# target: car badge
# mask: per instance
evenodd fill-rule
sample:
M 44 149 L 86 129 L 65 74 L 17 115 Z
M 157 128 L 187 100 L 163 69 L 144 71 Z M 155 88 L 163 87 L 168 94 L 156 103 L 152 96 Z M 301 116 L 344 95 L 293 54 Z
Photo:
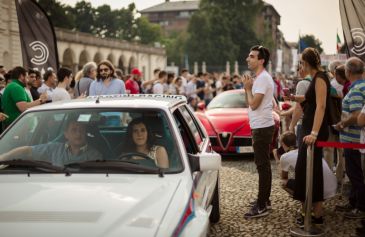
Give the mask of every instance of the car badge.
M 222 135 L 223 138 L 227 138 L 228 134 L 227 132 L 223 132 Z

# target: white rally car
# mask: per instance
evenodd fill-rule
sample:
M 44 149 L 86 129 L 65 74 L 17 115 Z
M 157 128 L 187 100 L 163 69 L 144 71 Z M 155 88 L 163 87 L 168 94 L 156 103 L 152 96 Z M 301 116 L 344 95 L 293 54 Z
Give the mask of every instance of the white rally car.
M 93 97 L 47 104 L 30 109 L 21 115 L 0 137 L 0 236 L 18 236 L 36 237 L 47 236 L 86 236 L 90 237 L 131 236 L 135 237 L 206 236 L 209 228 L 209 222 L 216 222 L 220 219 L 219 198 L 219 169 L 221 165 L 221 156 L 212 150 L 208 136 L 203 127 L 188 106 L 185 97 L 161 95 L 121 95 Z

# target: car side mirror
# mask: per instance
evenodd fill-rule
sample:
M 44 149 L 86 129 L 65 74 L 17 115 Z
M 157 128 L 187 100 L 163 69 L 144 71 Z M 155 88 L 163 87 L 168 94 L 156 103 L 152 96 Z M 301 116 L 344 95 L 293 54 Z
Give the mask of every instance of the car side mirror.
M 192 154 L 188 154 L 190 164 L 192 171 L 192 172 L 199 171 L 212 171 L 219 170 L 221 166 L 221 155 L 217 153 L 203 153 L 196 155 Z

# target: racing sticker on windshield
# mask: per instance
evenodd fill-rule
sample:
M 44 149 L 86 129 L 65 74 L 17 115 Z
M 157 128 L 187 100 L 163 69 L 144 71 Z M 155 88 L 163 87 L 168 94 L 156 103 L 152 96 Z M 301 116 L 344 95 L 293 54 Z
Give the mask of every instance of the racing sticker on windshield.
M 80 114 L 77 121 L 80 122 L 89 122 L 91 117 L 91 114 Z

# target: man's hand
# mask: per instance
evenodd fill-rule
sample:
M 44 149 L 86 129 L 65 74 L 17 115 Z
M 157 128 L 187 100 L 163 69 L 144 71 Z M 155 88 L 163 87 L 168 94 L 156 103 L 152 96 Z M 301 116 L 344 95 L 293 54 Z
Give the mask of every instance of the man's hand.
M 39 99 L 41 100 L 41 103 L 45 103 L 48 99 L 48 96 L 46 92 L 41 94 L 40 95 Z
M 242 84 L 243 82 L 244 88 L 247 91 L 251 91 L 253 86 L 253 80 L 251 76 L 247 75 L 243 75 Z
M 6 120 L 8 117 L 9 116 L 5 114 L 0 112 L 0 122 Z
M 335 125 L 334 124 L 333 128 L 338 131 L 342 131 L 344 128 L 345 127 L 343 122 L 341 121 L 339 122 Z

